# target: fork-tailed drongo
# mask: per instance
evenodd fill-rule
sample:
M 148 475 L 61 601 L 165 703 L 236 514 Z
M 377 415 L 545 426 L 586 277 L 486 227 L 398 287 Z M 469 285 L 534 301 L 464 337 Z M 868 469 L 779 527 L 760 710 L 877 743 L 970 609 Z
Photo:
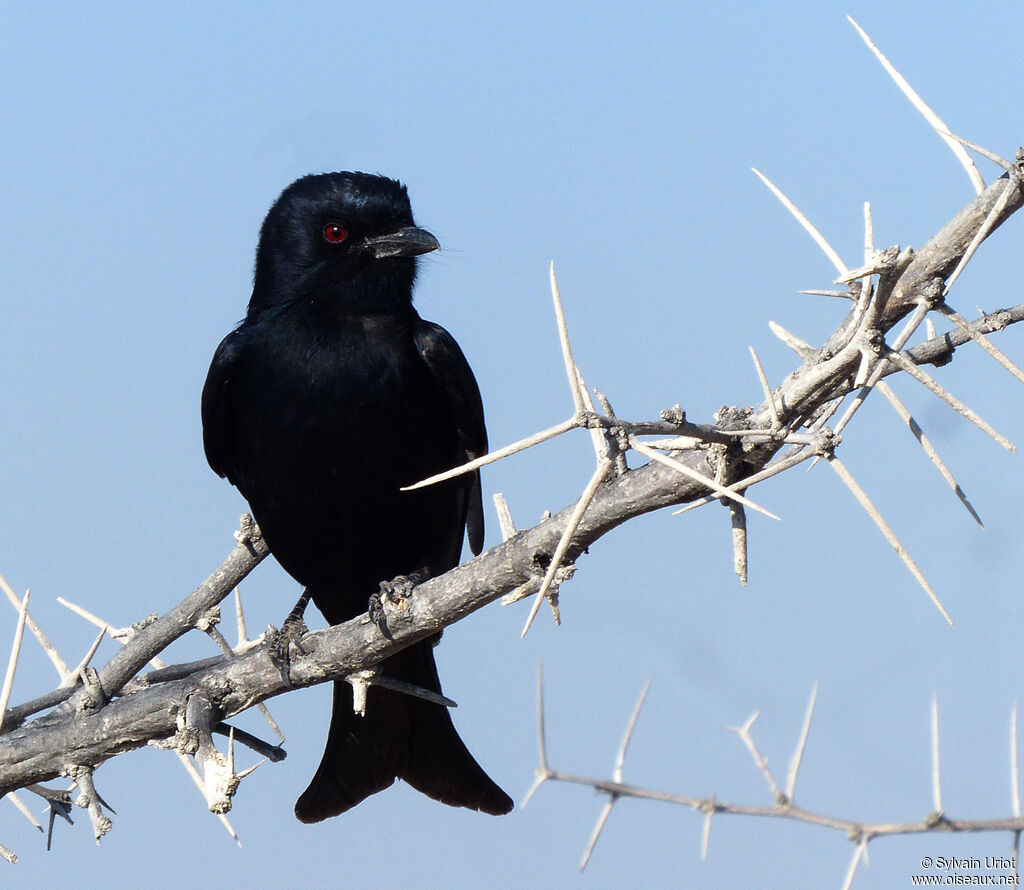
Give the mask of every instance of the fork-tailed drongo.
M 456 341 L 442 327 L 421 319 L 411 304 L 417 257 L 440 246 L 432 234 L 415 226 L 405 186 L 382 176 L 345 172 L 305 176 L 286 188 L 269 212 L 260 231 L 252 294 L 244 320 L 219 344 L 201 398 L 204 442 L 209 465 L 242 491 L 276 559 L 308 592 L 329 623 L 339 623 L 359 615 L 382 580 L 422 571 L 435 576 L 458 564 L 464 533 L 477 554 L 484 538 L 480 480 L 476 473 L 407 493 L 399 489 L 487 451 L 481 398 L 474 376 Z M 503 815 L 513 802 L 480 768 L 455 730 L 446 707 L 374 685 L 369 691 L 365 717 L 354 714 L 349 683 L 334 683 L 333 715 L 322 763 L 294 809 L 300 820 L 312 823 L 339 814 L 400 779 L 440 802 Z M 412 645 L 380 664 L 385 675 L 441 692 L 430 640 Z

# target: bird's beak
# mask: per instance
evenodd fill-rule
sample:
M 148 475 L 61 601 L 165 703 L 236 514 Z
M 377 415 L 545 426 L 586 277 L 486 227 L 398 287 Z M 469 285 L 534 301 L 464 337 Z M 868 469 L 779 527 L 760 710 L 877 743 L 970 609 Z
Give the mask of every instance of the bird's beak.
M 388 234 L 368 237 L 364 239 L 364 244 L 378 260 L 389 257 L 415 257 L 439 249 L 440 245 L 436 238 L 426 230 L 413 226 L 409 226 Z

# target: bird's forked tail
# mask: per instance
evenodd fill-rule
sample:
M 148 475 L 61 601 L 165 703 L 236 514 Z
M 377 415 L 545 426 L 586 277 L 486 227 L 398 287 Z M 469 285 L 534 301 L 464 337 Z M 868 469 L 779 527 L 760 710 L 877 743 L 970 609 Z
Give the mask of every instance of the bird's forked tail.
M 334 682 L 333 710 L 327 743 L 318 771 L 295 805 L 296 816 L 305 823 L 318 822 L 348 810 L 372 794 L 389 787 L 397 777 L 432 798 L 448 805 L 465 807 L 494 815 L 506 814 L 514 807 L 511 799 L 481 768 L 459 737 L 446 707 L 410 695 L 373 685 L 368 691 L 365 716 L 353 712 L 352 687 L 345 681 Z M 441 693 L 431 641 L 423 641 L 403 650 L 379 665 L 386 675 Z

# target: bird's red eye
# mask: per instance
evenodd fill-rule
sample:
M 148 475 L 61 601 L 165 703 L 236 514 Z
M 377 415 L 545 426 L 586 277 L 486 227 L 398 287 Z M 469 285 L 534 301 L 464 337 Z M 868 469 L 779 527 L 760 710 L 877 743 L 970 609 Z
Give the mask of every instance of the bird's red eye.
M 346 240 L 348 234 L 346 229 L 339 223 L 332 222 L 325 225 L 323 229 L 324 238 L 331 243 L 340 243 Z

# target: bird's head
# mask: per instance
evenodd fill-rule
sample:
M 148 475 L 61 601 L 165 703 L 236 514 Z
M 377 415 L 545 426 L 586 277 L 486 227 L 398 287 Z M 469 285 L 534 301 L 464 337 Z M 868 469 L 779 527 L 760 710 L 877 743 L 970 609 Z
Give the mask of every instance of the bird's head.
M 440 248 L 432 234 L 415 226 L 407 191 L 403 184 L 383 176 L 349 172 L 306 175 L 287 187 L 267 214 L 260 233 L 250 313 L 295 303 L 321 303 L 342 311 L 361 313 L 396 311 L 410 304 L 417 256 Z

